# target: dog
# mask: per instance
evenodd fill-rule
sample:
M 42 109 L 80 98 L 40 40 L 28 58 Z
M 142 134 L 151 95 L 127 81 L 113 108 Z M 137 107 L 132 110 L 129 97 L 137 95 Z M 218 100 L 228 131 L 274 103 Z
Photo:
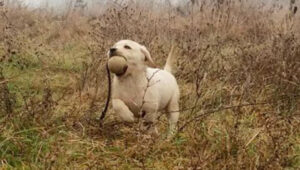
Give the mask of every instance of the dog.
M 121 40 L 113 45 L 108 52 L 108 57 L 119 56 L 125 57 L 128 66 L 124 74 L 120 75 L 114 75 L 112 86 L 112 103 L 113 111 L 120 116 L 121 119 L 126 122 L 136 122 L 138 119 L 143 120 L 142 126 L 142 130 L 145 130 L 152 135 L 159 135 L 155 125 L 157 120 L 159 111 L 166 111 L 169 123 L 169 126 L 167 135 L 172 136 L 176 130 L 177 124 L 179 117 L 179 100 L 180 94 L 178 85 L 176 79 L 172 74 L 173 48 L 171 50 L 167 59 L 164 69 L 157 69 L 149 52 L 146 47 L 132 40 Z

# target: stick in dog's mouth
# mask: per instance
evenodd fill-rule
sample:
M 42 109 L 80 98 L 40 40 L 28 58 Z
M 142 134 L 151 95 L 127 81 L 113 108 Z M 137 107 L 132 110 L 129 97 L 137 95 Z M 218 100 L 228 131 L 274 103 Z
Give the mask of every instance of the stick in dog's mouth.
M 100 126 L 102 126 L 102 122 L 106 115 L 106 111 L 107 112 L 111 97 L 111 78 L 109 69 L 108 64 L 107 62 L 106 67 L 107 74 L 108 80 L 108 93 L 106 103 L 104 108 L 100 117 Z

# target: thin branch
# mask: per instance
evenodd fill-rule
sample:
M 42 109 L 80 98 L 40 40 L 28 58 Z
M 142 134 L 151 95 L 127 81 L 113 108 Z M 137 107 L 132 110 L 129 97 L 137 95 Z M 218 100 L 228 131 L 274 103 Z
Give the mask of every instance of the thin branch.
M 17 75 L 16 75 L 9 78 L 5 79 L 1 81 L 0 80 L 0 85 L 3 84 L 4 84 L 14 79 L 19 77 L 20 75 L 21 74 Z
M 146 103 L 145 98 L 148 88 L 152 86 L 157 83 L 158 82 L 156 82 L 151 85 L 150 84 L 151 79 L 155 76 L 155 74 L 159 72 L 161 70 L 158 70 L 156 71 L 148 78 L 146 74 L 147 84 L 147 85 L 145 89 L 144 88 L 144 92 L 142 100 L 142 104 L 140 108 L 140 112 L 139 110 L 140 115 L 142 115 L 141 112 L 142 114 L 142 110 L 145 103 Z
M 205 112 L 199 115 L 194 116 L 183 124 L 179 129 L 178 132 L 182 131 L 187 125 L 195 121 L 197 121 L 201 119 L 203 117 L 216 112 L 220 112 L 220 111 L 233 109 L 243 107 L 255 106 L 259 105 L 263 105 L 272 104 L 272 102 L 264 102 L 260 103 L 256 103 L 244 104 L 232 106 L 221 107 L 217 109 L 203 111 Z M 185 110 L 189 110 L 192 108 L 187 108 L 189 109 L 185 109 Z
M 261 102 L 259 103 L 252 103 L 237 105 L 224 107 L 222 107 L 226 109 L 230 108 L 229 109 L 233 107 L 234 108 L 249 106 L 258 105 L 272 104 L 276 102 Z M 176 110 L 167 112 L 163 112 L 166 113 L 181 112 L 192 110 L 200 106 L 203 106 L 201 105 L 196 105 L 195 106 L 188 108 L 183 108 L 185 109 Z M 296 97 L 300 97 L 300 95 L 287 95 L 289 96 Z M 285 96 L 284 94 L 283 96 Z

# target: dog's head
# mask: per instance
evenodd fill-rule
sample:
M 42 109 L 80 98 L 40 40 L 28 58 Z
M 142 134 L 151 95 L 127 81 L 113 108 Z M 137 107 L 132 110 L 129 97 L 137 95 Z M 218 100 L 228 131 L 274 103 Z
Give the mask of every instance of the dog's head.
M 137 67 L 142 67 L 148 64 L 151 67 L 155 67 L 155 65 L 153 61 L 149 52 L 145 46 L 141 45 L 138 43 L 131 40 L 123 40 L 119 41 L 112 46 L 108 52 L 108 57 L 121 56 L 125 58 L 127 60 L 129 68 L 134 66 Z

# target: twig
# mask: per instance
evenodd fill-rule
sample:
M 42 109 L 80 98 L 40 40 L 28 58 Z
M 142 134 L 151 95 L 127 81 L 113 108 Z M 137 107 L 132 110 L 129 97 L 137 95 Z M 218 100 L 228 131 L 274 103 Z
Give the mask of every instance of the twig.
M 262 105 L 273 104 L 277 102 L 261 102 L 259 103 L 254 103 L 242 104 L 238 105 L 230 106 L 221 107 L 216 109 L 203 111 L 203 113 L 199 115 L 194 116 L 188 119 L 179 129 L 177 133 L 181 132 L 186 126 L 195 121 L 199 121 L 202 117 L 207 116 L 210 114 L 217 112 L 223 111 L 224 110 L 228 110 L 242 107 L 246 107 Z M 181 110 L 166 112 L 162 112 L 158 117 L 158 122 L 159 120 L 163 114 L 167 113 L 180 112 L 186 111 L 193 110 L 198 107 L 203 105 L 195 105 L 194 107 L 182 109 Z M 294 97 L 300 97 L 300 95 L 291 95 Z M 157 121 L 156 123 L 158 123 Z
M 140 108 L 140 112 L 139 110 L 140 115 L 142 115 L 141 112 L 142 114 L 142 110 L 145 103 L 146 103 L 145 98 L 148 88 L 152 86 L 157 83 L 158 82 L 156 82 L 151 85 L 150 84 L 151 79 L 153 78 L 155 74 L 159 72 L 161 70 L 158 70 L 156 71 L 148 78 L 146 74 L 147 84 L 147 85 L 145 89 L 144 88 L 144 92 L 142 100 L 142 104 Z
M 108 81 L 109 85 L 108 83 L 108 94 L 106 104 L 104 110 L 103 110 L 101 115 L 100 118 L 100 125 L 102 125 L 102 121 L 105 117 L 106 113 L 108 109 L 109 104 L 111 96 L 111 79 L 110 72 L 108 67 L 108 63 L 106 66 Z
M 155 75 L 155 74 L 159 72 L 161 70 L 156 70 L 148 79 L 147 74 L 145 75 L 147 80 L 147 85 L 145 89 L 144 90 L 143 98 L 142 99 L 142 103 L 140 109 L 138 118 L 139 128 L 141 128 L 141 124 L 139 123 L 141 123 L 140 118 L 144 118 L 145 117 L 147 113 L 143 111 L 143 107 L 146 102 L 145 99 L 148 88 L 152 86 L 158 82 L 154 82 L 153 84 L 150 84 L 151 80 Z M 152 126 L 156 124 L 155 123 L 153 124 L 152 125 Z M 150 127 L 151 126 L 147 127 L 150 128 Z
M 226 109 L 241 107 L 249 106 L 258 105 L 272 104 L 276 102 L 262 102 L 260 103 L 251 103 L 238 105 L 232 106 L 223 107 Z M 197 105 L 195 106 L 194 106 L 190 108 L 186 108 L 179 110 L 172 111 L 166 112 L 165 113 L 181 112 L 192 110 L 200 106 L 203 106 L 201 105 Z M 294 94 L 296 95 L 289 95 L 287 96 L 300 97 L 300 95 Z M 284 95 L 283 95 L 281 96 L 286 96 Z
M 0 80 L 0 85 L 3 84 L 4 84 L 20 76 L 21 75 L 17 75 L 3 80 L 1 82 Z
M 228 110 L 236 108 L 252 106 L 263 105 L 271 104 L 273 102 L 263 102 L 261 103 L 256 103 L 244 104 L 232 106 L 222 107 L 217 109 L 204 111 L 204 113 L 199 115 L 197 115 L 193 117 L 187 121 L 179 128 L 178 132 L 182 131 L 186 126 L 192 122 L 197 121 L 202 117 L 206 116 L 212 113 L 219 112 L 224 110 Z M 189 109 L 185 109 L 185 110 L 189 110 L 192 108 L 187 108 Z
M 0 84 L 4 84 L 10 81 L 7 79 L 2 81 L 1 80 Z
M 247 143 L 245 146 L 245 148 L 257 137 L 262 130 L 262 128 L 261 128 L 257 130 L 252 137 Z

